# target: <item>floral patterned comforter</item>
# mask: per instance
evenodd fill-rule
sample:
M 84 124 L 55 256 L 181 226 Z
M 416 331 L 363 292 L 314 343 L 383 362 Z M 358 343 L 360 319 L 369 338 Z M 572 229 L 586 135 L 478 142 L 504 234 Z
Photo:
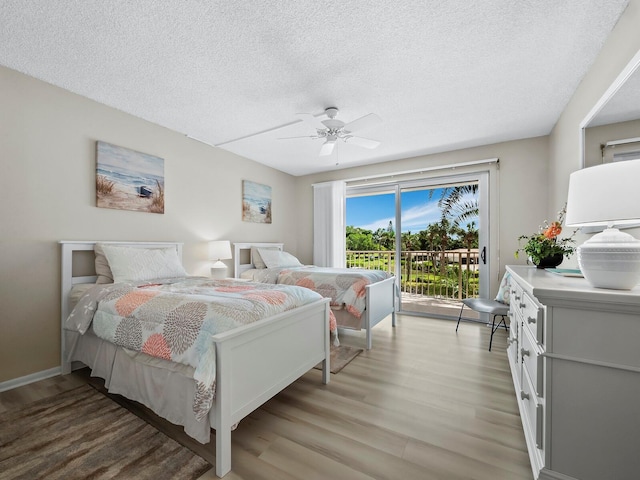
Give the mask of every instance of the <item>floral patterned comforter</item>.
M 305 287 L 319 293 L 326 298 L 330 298 L 331 306 L 342 306 L 355 317 L 360 318 L 365 308 L 365 286 L 392 277 L 389 273 L 379 270 L 374 270 L 347 268 L 331 268 L 311 266 L 288 268 L 281 270 L 278 274 L 277 284 L 294 285 Z
M 212 405 L 215 393 L 216 364 L 215 357 L 215 344 L 210 340 L 212 336 L 315 301 L 321 298 L 319 294 L 303 288 L 191 277 L 182 279 L 135 285 L 122 283 L 96 286 L 80 300 L 67 321 L 67 327 L 84 333 L 92 322 L 94 331 L 97 336 L 125 348 L 194 367 L 197 389 L 193 404 L 193 410 L 198 421 L 206 416 Z

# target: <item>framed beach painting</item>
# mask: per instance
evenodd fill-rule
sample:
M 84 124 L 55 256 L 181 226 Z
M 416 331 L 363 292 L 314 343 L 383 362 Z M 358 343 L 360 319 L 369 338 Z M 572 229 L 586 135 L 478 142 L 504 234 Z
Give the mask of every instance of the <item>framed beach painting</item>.
M 97 207 L 138 211 L 164 214 L 164 159 L 97 140 L 96 186 Z
M 257 223 L 272 223 L 271 206 L 271 187 L 266 185 L 261 184 L 246 180 L 243 180 L 243 190 L 242 217 L 243 221 Z

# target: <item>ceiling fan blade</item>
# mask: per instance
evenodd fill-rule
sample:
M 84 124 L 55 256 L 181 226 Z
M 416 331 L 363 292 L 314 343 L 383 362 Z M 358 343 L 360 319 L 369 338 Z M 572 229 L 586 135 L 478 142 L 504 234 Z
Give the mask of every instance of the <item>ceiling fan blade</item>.
M 311 114 L 305 113 L 298 113 L 297 116 L 299 118 L 304 122 L 308 124 L 314 128 L 320 130 L 325 130 L 326 126 L 320 121 L 320 119 Z
M 326 141 L 322 146 L 319 155 L 322 156 L 326 156 L 331 155 L 336 143 L 335 141 Z
M 379 146 L 381 142 L 374 140 L 361 137 L 350 136 L 345 139 L 345 143 L 351 144 L 370 149 L 373 149 Z
M 316 139 L 321 138 L 316 135 L 307 135 L 305 136 L 284 137 L 279 137 L 278 140 L 292 139 L 309 138 Z
M 382 123 L 382 119 L 378 115 L 371 113 L 350 122 L 344 125 L 343 130 L 346 132 L 353 132 L 364 129 L 373 127 Z
M 245 135 L 240 137 L 234 138 L 214 145 L 217 147 L 221 147 L 221 146 L 237 142 L 241 140 L 247 139 L 251 137 L 256 136 L 290 126 L 300 123 L 296 120 L 285 124 L 263 130 Z M 199 140 L 189 135 L 186 136 L 195 140 Z

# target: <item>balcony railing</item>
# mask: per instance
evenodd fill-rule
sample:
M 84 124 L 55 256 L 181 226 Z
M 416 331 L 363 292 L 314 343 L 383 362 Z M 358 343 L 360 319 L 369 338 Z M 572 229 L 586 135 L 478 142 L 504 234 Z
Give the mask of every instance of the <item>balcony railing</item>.
M 438 251 L 433 250 L 401 251 L 401 279 L 400 286 L 402 292 L 433 297 L 460 300 L 470 297 L 477 297 L 479 284 L 478 273 L 478 261 L 479 257 L 477 249 L 458 249 L 460 250 Z M 355 267 L 384 270 L 394 274 L 396 260 L 394 251 L 346 251 L 347 268 Z

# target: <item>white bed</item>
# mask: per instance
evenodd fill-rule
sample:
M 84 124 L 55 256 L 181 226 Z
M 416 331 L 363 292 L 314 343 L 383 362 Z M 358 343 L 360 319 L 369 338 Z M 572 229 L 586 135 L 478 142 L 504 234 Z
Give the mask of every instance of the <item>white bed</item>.
M 234 425 L 319 363 L 323 363 L 322 380 L 325 384 L 329 382 L 330 341 L 329 336 L 329 301 L 325 299 L 213 336 L 216 347 L 216 394 L 213 406 L 202 423 L 190 418 L 191 402 L 195 383 L 182 366 L 166 360 L 153 363 L 141 361 L 124 350 L 88 332 L 84 336 L 65 330 L 65 322 L 71 310 L 70 299 L 74 285 L 96 283 L 96 276 L 78 275 L 76 265 L 87 266 L 87 256 L 98 242 L 62 241 L 61 358 L 63 375 L 86 365 L 92 369 L 92 375 L 104 378 L 106 387 L 113 393 L 118 393 L 144 404 L 159 415 L 185 427 L 186 433 L 205 444 L 211 428 L 216 429 L 215 469 L 217 476 L 222 477 L 231 470 L 231 432 Z M 99 242 L 141 248 L 175 247 L 181 259 L 182 244 L 154 242 Z M 260 352 L 260 362 L 251 361 L 256 352 Z M 159 396 L 157 389 L 163 389 Z
M 392 319 L 392 326 L 396 327 L 396 304 L 397 294 L 394 276 L 386 279 L 366 286 L 365 305 L 360 324 L 366 335 L 366 349 L 372 349 L 372 328 L 390 315 Z M 274 249 L 283 251 L 284 243 L 244 242 L 246 243 L 234 243 L 234 272 L 235 278 L 242 279 L 244 273 L 257 268 L 254 264 L 253 253 L 256 249 Z M 336 318 L 339 329 L 354 328 L 346 325 L 351 323 L 349 319 L 350 315 L 347 311 L 338 309 L 333 311 Z M 265 281 L 275 282 L 275 276 Z

